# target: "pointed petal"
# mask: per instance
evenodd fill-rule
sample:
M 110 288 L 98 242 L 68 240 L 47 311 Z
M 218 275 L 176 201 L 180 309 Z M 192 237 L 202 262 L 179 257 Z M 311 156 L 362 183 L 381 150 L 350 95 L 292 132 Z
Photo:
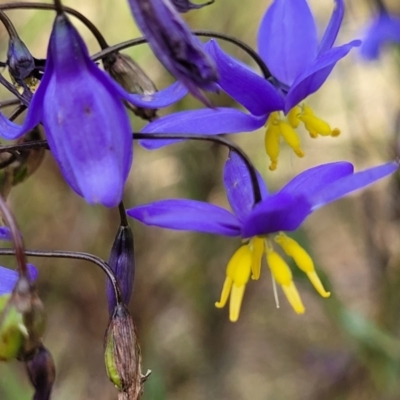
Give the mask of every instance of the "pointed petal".
M 147 225 L 152 225 L 164 228 L 179 230 L 187 230 L 227 236 L 240 236 L 240 226 L 237 218 L 225 209 L 203 202 L 191 200 L 170 199 L 156 202 L 140 206 L 127 210 L 127 214 L 132 217 Z
M 294 178 L 279 191 L 279 193 L 284 193 L 296 196 L 302 195 L 307 196 L 312 195 L 330 185 L 335 181 L 348 175 L 352 175 L 354 170 L 352 164 L 347 162 L 333 162 L 335 163 L 324 164 L 309 169 L 298 175 Z
M 314 19 L 312 15 L 306 0 L 275 0 L 265 14 L 260 26 L 258 34 L 258 46 L 259 52 L 270 70 L 273 76 L 283 83 L 290 86 L 301 72 L 317 57 L 317 33 Z
M 347 55 L 352 48 L 360 45 L 361 43 L 358 39 L 342 46 L 333 48 L 330 50 L 325 52 L 302 72 L 293 84 L 286 98 L 285 112 L 287 112 L 309 95 L 317 91 L 325 81 L 338 61 Z
M 304 196 L 295 197 L 287 193 L 278 193 L 268 197 L 261 202 L 257 204 L 251 212 L 243 222 L 242 229 L 242 237 L 247 238 L 264 235 L 280 231 L 291 231 L 297 229 L 304 220 L 311 212 L 310 206 L 307 200 Z
M 121 100 L 110 78 L 91 61 L 85 45 L 76 30 L 64 15 L 58 15 L 56 19 L 50 41 L 45 73 L 49 77 L 43 107 L 43 122 L 50 148 L 61 168 L 66 179 L 73 189 L 90 203 L 100 203 L 109 207 L 116 206 L 121 200 L 125 181 L 129 171 L 132 159 L 132 146 L 130 122 Z M 74 55 L 74 63 L 69 62 Z
M 317 209 L 352 192 L 367 186 L 384 177 L 398 170 L 398 163 L 394 162 L 391 162 L 386 164 L 371 168 L 364 171 L 349 175 L 335 181 L 332 184 L 308 197 L 309 200 L 312 205 L 313 210 Z
M 227 54 L 218 46 L 217 42 L 213 39 L 205 45 L 205 49 L 209 53 L 216 63 L 220 78 L 218 83 L 222 89 L 256 116 L 264 115 L 273 111 L 282 110 L 284 104 L 283 97 L 277 89 L 269 82 Z
M 0 295 L 5 295 L 3 294 L 11 293 L 18 279 L 18 275 L 17 271 L 0 266 Z M 36 280 L 38 274 L 36 269 L 32 264 L 27 264 L 28 272 L 29 276 L 31 280 Z
M 250 212 L 254 206 L 254 192 L 248 168 L 240 156 L 238 156 L 235 152 L 231 151 L 228 159 L 225 165 L 224 174 L 224 184 L 228 199 L 232 209 L 239 220 L 239 221 L 243 221 Z M 258 182 L 263 199 L 268 196 L 267 188 L 261 176 L 257 171 Z
M 319 55 L 332 48 L 337 36 L 344 17 L 344 4 L 343 0 L 335 0 L 335 7 L 326 30 L 319 46 L 318 53 Z
M 216 135 L 220 134 L 246 132 L 253 131 L 263 126 L 266 120 L 266 116 L 258 117 L 250 115 L 238 110 L 227 108 L 218 108 L 214 109 L 205 109 L 189 111 L 177 112 L 158 119 L 148 124 L 141 133 L 176 134 L 184 133 L 190 135 L 202 134 L 205 135 Z M 156 149 L 174 143 L 182 141 L 183 140 L 172 140 L 168 139 L 164 140 L 142 139 L 139 144 L 148 149 Z
M 192 34 L 171 3 L 163 0 L 128 0 L 133 15 L 139 28 L 147 39 L 150 46 L 157 57 L 168 70 L 172 74 L 185 85 L 193 95 L 206 104 L 209 102 L 199 89 L 208 90 L 215 90 L 218 77 L 215 66 L 210 57 L 206 54 L 202 48 L 201 42 Z
M 378 59 L 381 48 L 386 44 L 393 43 L 400 43 L 400 18 L 382 12 L 371 24 L 367 29 L 360 49 L 361 54 L 366 60 Z

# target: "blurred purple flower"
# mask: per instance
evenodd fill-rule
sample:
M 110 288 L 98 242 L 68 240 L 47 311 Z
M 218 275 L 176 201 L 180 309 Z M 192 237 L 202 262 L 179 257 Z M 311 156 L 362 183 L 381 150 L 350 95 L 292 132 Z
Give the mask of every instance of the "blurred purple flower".
M 4 295 L 12 292 L 13 289 L 18 279 L 18 275 L 17 271 L 0 266 L 0 295 Z M 30 279 L 33 281 L 37 279 L 38 272 L 35 266 L 31 264 L 27 264 L 28 272 Z
M 366 30 L 362 45 L 360 49 L 361 54 L 365 59 L 370 60 L 378 58 L 382 48 L 387 44 L 392 43 L 400 44 L 400 18 L 394 15 L 389 14 L 385 12 L 382 12 L 372 20 Z
M 139 28 L 147 39 L 150 46 L 155 54 L 169 72 L 182 82 L 189 90 L 192 94 L 206 105 L 211 106 L 210 102 L 202 93 L 199 89 L 211 91 L 216 91 L 218 76 L 215 66 L 211 59 L 202 48 L 201 43 L 191 32 L 180 16 L 170 0 L 129 0 L 129 4 L 133 15 Z M 174 4 L 183 4 L 187 2 L 174 1 Z
M 271 169 L 275 169 L 279 152 L 279 143 L 281 136 L 299 156 L 303 155 L 298 135 L 295 129 L 302 121 L 312 137 L 321 136 L 337 136 L 340 132 L 314 115 L 313 111 L 306 105 L 299 107 L 298 104 L 321 87 L 339 60 L 346 56 L 354 46 L 359 46 L 361 42 L 356 40 L 338 47 L 333 47 L 344 15 L 344 7 L 343 0 L 335 0 L 336 6 L 322 40 L 318 43 L 316 25 L 306 0 L 275 0 L 262 19 L 258 34 L 258 46 L 260 54 L 274 77 L 272 81 L 268 81 L 222 51 L 214 40 L 206 44 L 206 49 L 216 63 L 220 79 L 218 83 L 222 89 L 247 109 L 249 113 L 230 108 L 222 108 L 185 111 L 172 114 L 148 124 L 142 133 L 178 133 L 211 135 L 254 131 L 268 122 L 265 141 L 266 150 L 271 159 Z M 150 150 L 175 142 L 171 140 L 156 141 L 152 140 L 142 140 L 141 144 Z M 289 116 L 287 120 L 276 113 L 270 116 L 270 112 L 282 111 Z
M 179 83 L 150 96 L 127 93 L 94 63 L 90 58 L 85 43 L 64 13 L 56 16 L 50 39 L 45 70 L 41 83 L 32 98 L 25 121 L 22 127 L 10 121 L 0 112 L 0 136 L 6 139 L 15 139 L 32 129 L 41 122 L 44 126 L 50 148 L 66 180 L 73 189 L 90 203 L 100 203 L 109 207 L 115 206 L 121 201 L 125 182 L 129 172 L 132 160 L 132 132 L 128 116 L 123 104 L 123 99 L 137 106 L 148 108 L 166 107 L 186 95 L 186 89 Z
M 190 11 L 190 10 L 199 9 L 206 6 L 211 4 L 214 3 L 214 0 L 199 4 L 195 4 L 193 3 L 189 0 L 171 0 L 172 3 L 179 12 L 184 13 Z
M 127 211 L 128 215 L 147 225 L 179 230 L 189 230 L 226 236 L 240 236 L 248 242 L 238 249 L 228 264 L 226 279 L 220 302 L 216 303 L 219 308 L 224 306 L 230 294 L 230 319 L 234 321 L 238 320 L 241 302 L 246 284 L 252 271 L 253 279 L 259 279 L 262 254 L 266 254 L 268 264 L 275 279 L 282 287 L 290 303 L 297 313 L 304 313 L 304 307 L 294 285 L 289 267 L 274 249 L 273 240 L 268 236 L 280 232 L 274 239 L 282 248 L 286 254 L 292 257 L 300 269 L 306 272 L 317 291 L 324 297 L 328 297 L 329 293 L 325 291 L 315 271 L 314 265 L 309 255 L 297 242 L 283 234 L 282 231 L 292 231 L 297 229 L 309 215 L 321 207 L 392 173 L 397 170 L 398 165 L 392 162 L 354 174 L 352 163 L 340 162 L 321 165 L 310 169 L 298 175 L 279 191 L 269 195 L 264 183 L 259 179 L 260 188 L 262 193 L 262 201 L 255 205 L 250 177 L 246 166 L 235 153 L 231 153 L 224 170 L 224 183 L 228 199 L 233 213 L 214 205 L 195 200 L 169 199 L 135 207 Z

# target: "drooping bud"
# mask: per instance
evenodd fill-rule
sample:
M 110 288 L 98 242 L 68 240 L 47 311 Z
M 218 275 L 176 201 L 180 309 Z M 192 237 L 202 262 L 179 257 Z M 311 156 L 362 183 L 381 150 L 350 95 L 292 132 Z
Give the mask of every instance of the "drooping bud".
M 7 198 L 13 186 L 23 182 L 31 176 L 40 166 L 44 158 L 45 152 L 45 148 L 35 148 L 37 149 L 32 149 L 20 151 L 16 156 L 10 156 L 16 158 L 10 164 L 0 170 L 0 193 L 3 198 Z M 44 138 L 44 134 L 43 127 L 39 125 L 28 133 L 22 138 L 17 141 L 17 144 L 27 143 L 32 141 L 43 140 Z M 6 162 L 5 157 L 11 157 L 6 153 L 0 153 L 0 160 Z
M 133 59 L 127 55 L 119 53 L 115 53 L 103 60 L 104 68 L 116 82 L 117 82 L 128 92 L 138 94 L 151 95 L 157 92 L 157 88 L 153 82 Z M 150 121 L 157 117 L 157 110 L 145 108 L 137 107 L 130 103 L 125 101 L 125 105 L 133 111 L 137 116 Z
M 144 384 L 150 373 L 150 370 L 143 376 L 141 372 L 141 356 L 140 347 L 137 338 L 135 326 L 127 308 L 122 304 L 117 304 L 112 315 L 106 334 L 104 346 L 105 348 L 105 360 L 106 370 L 110 380 L 118 389 L 120 393 L 119 400 L 136 400 L 140 398 L 143 392 Z
M 45 327 L 45 316 L 43 306 L 36 292 L 34 285 L 29 281 L 27 277 L 21 276 L 18 280 L 13 291 L 8 299 L 3 300 L 3 307 L 0 306 L 0 359 L 5 360 L 9 360 L 15 358 L 22 360 L 29 359 L 41 345 L 41 340 Z
M 33 358 L 26 362 L 26 368 L 31 382 L 35 389 L 33 400 L 46 400 L 50 399 L 52 388 L 55 380 L 56 374 L 54 362 L 51 353 L 42 345 L 41 345 Z
M 118 230 L 111 251 L 108 263 L 115 275 L 121 289 L 123 302 L 128 305 L 132 293 L 135 271 L 134 248 L 134 240 L 132 231 L 129 225 L 121 225 Z M 107 294 L 110 316 L 113 312 L 116 305 L 114 291 L 111 283 L 107 280 Z
M 179 12 L 184 13 L 194 9 L 199 9 L 214 3 L 214 0 L 209 1 L 205 3 L 199 4 L 195 4 L 193 3 L 189 0 L 171 0 L 171 1 L 175 7 Z
M 9 72 L 12 78 L 18 83 L 20 83 L 27 78 L 31 76 L 32 73 L 35 68 L 35 62 L 33 57 L 24 43 L 20 39 L 19 37 L 11 37 L 9 42 L 9 46 L 7 56 L 7 64 L 9 68 Z

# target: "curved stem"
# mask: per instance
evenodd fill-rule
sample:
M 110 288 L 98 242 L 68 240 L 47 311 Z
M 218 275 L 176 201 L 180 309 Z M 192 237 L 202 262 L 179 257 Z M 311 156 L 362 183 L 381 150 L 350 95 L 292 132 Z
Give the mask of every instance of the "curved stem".
M 81 252 L 63 251 L 57 250 L 53 251 L 25 250 L 23 255 L 26 256 L 49 258 L 74 259 L 87 261 L 95 264 L 100 267 L 110 280 L 114 291 L 116 303 L 118 304 L 122 303 L 122 297 L 120 289 L 116 278 L 113 272 L 107 263 L 99 257 L 88 253 Z M 0 255 L 15 255 L 17 252 L 13 249 L 0 249 Z
M 18 34 L 14 26 L 11 21 L 8 17 L 4 12 L 0 10 L 0 19 L 3 24 L 5 27 L 10 38 L 18 38 Z
M 8 80 L 4 78 L 4 77 L 0 72 L 0 84 L 1 84 L 18 98 L 19 101 L 26 106 L 29 106 L 30 101 L 22 94 L 22 96 L 19 92 Z
M 213 37 L 227 41 L 236 45 L 249 54 L 252 59 L 256 62 L 263 74 L 266 80 L 272 76 L 268 68 L 265 63 L 255 50 L 254 50 L 249 46 L 247 44 L 232 36 L 220 33 L 209 31 L 196 30 L 191 32 L 196 36 Z M 143 37 L 140 37 L 123 42 L 107 48 L 93 55 L 92 58 L 93 61 L 97 61 L 107 56 L 112 53 L 131 47 L 142 44 L 147 43 L 147 39 Z
M 104 37 L 98 28 L 87 18 L 82 14 L 74 9 L 70 7 L 62 6 L 63 11 L 67 13 L 72 15 L 81 21 L 92 33 L 95 37 L 98 42 L 100 47 L 104 49 L 108 48 L 108 45 Z M 0 10 L 23 9 L 30 9 L 51 10 L 55 10 L 56 6 L 52 4 L 43 3 L 37 2 L 30 3 L 26 2 L 16 2 L 11 4 L 0 4 Z
M 250 175 L 252 185 L 255 205 L 262 200 L 261 193 L 257 177 L 256 169 L 246 154 L 240 147 L 230 140 L 220 136 L 197 135 L 181 134 L 167 134 L 133 133 L 133 140 L 148 139 L 152 140 L 175 139 L 188 140 L 213 142 L 224 146 L 235 152 L 239 155 L 247 167 Z M 35 148 L 49 148 L 46 140 L 6 146 L 0 146 L 0 153 L 7 152 L 13 153 L 18 151 L 34 149 Z
M 0 196 L 0 211 L 2 214 L 6 223 L 10 229 L 12 237 L 14 247 L 13 254 L 15 254 L 17 262 L 17 266 L 19 274 L 29 279 L 26 263 L 26 255 L 25 257 L 23 242 L 22 237 L 18 229 L 15 221 L 2 196 Z
M 17 105 L 21 103 L 22 102 L 18 99 L 9 99 L 0 102 L 0 109 L 3 108 L 14 105 Z

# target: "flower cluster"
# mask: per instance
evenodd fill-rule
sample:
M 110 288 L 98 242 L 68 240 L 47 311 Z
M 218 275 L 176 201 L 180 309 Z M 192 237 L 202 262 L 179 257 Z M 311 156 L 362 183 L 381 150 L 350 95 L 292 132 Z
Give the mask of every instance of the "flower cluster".
M 317 165 L 301 172 L 275 193 L 269 192 L 261 170 L 257 170 L 245 152 L 223 135 L 264 130 L 264 145 L 271 172 L 283 163 L 279 159 L 282 142 L 288 145 L 299 158 L 306 154 L 301 131 L 313 138 L 321 136 L 337 137 L 342 132 L 315 114 L 306 99 L 321 88 L 339 62 L 358 46 L 365 57 L 376 58 L 384 41 L 400 41 L 399 19 L 382 10 L 369 29 L 363 45 L 359 39 L 335 46 L 345 13 L 344 0 L 325 0 L 334 7 L 327 27 L 319 39 L 316 21 L 306 0 L 273 0 L 261 19 L 257 37 L 257 51 L 236 38 L 213 32 L 192 32 L 180 14 L 210 6 L 214 1 L 196 4 L 188 0 L 127 0 L 133 17 L 145 38 L 110 46 L 95 25 L 76 10 L 63 6 L 61 0 L 54 0 L 54 4 L 36 4 L 32 7 L 56 12 L 45 59 L 36 59 L 20 38 L 5 10 L 31 7 L 25 3 L 0 5 L 0 19 L 9 36 L 7 59 L 2 66 L 7 68 L 10 78 L 0 75 L 0 83 L 15 96 L 0 106 L 13 105 L 17 107 L 10 115 L 0 111 L 0 138 L 14 141 L 10 146 L 0 146 L 0 210 L 4 223 L 0 230 L 0 240 L 12 240 L 13 249 L 0 249 L 0 255 L 15 255 L 18 267 L 16 271 L 0 267 L 0 360 L 18 359 L 25 362 L 37 399 L 49 399 L 55 375 L 53 359 L 42 341 L 45 323 L 43 309 L 35 287 L 38 270 L 26 261 L 26 255 L 79 259 L 95 263 L 107 276 L 107 296 L 110 319 L 105 340 L 105 361 L 108 376 L 124 398 L 139 399 L 149 373 L 142 375 L 140 349 L 133 320 L 127 308 L 133 291 L 136 265 L 134 257 L 134 237 L 127 215 L 145 225 L 239 238 L 238 247 L 227 263 L 225 281 L 216 307 L 223 308 L 229 302 L 229 320 L 238 321 L 245 290 L 250 279 L 259 280 L 264 262 L 269 267 L 275 289 L 279 285 L 294 311 L 302 315 L 306 308 L 296 287 L 288 258 L 304 272 L 317 292 L 326 299 L 331 294 L 320 279 L 308 250 L 287 234 L 300 228 L 304 221 L 320 208 L 396 172 L 399 164 L 393 160 L 356 172 L 351 162 L 339 161 Z M 68 185 L 88 203 L 118 208 L 120 222 L 107 262 L 91 254 L 74 252 L 25 250 L 20 232 L 5 201 L 13 187 L 29 178 L 41 164 L 46 150 L 51 153 Z M 126 209 L 122 201 L 133 158 L 133 139 L 139 139 L 142 146 L 150 150 L 188 140 L 211 141 L 229 148 L 229 156 L 225 161 L 222 180 L 231 210 L 197 199 L 164 199 Z M 135 60 L 119 51 L 144 41 L 148 43 L 155 55 L 177 81 L 161 91 Z M 94 34 L 103 50 L 93 56 L 68 14 L 78 17 Z M 219 39 L 230 41 L 246 51 L 262 70 L 260 74 L 224 50 Z M 201 102 L 201 108 L 176 112 L 159 117 L 158 110 L 174 104 L 187 95 L 191 95 Z M 215 107 L 207 93 L 214 95 L 224 92 L 237 107 Z M 148 121 L 140 133 L 134 132 L 137 117 Z M 14 120 L 26 110 L 22 125 Z M 208 42 L 202 42 L 197 35 L 209 37 Z

